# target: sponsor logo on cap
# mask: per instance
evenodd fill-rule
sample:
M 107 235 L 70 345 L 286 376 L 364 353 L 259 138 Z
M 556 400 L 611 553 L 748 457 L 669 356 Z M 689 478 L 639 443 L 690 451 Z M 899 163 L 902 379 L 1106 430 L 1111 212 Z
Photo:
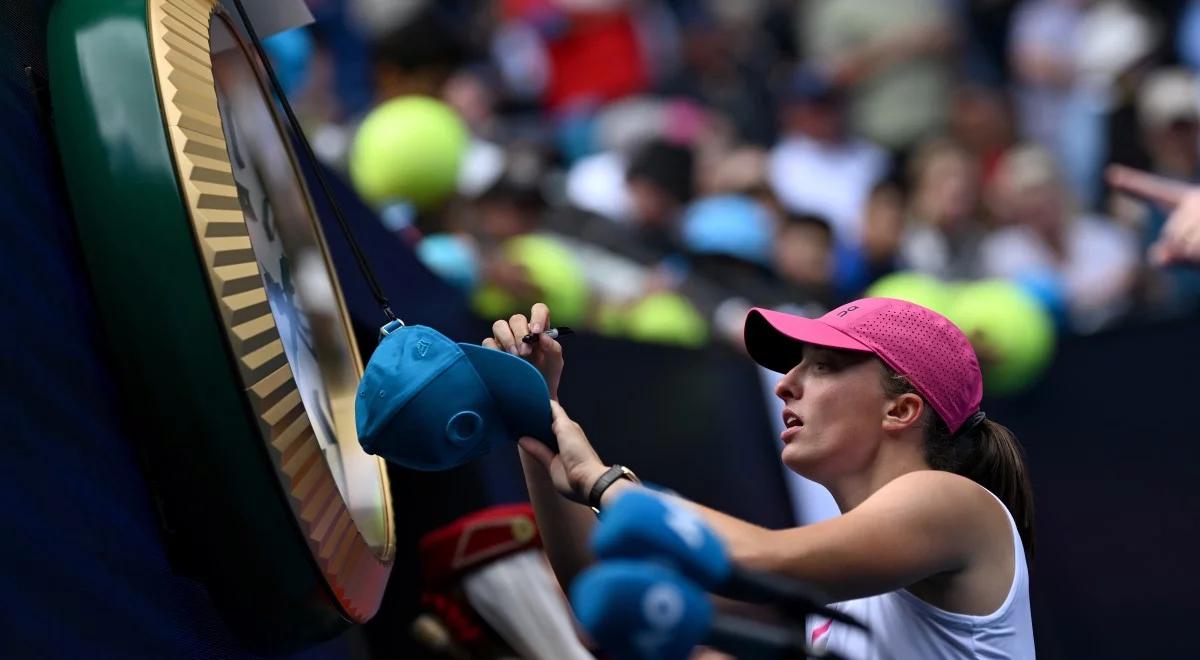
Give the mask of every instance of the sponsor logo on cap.
M 841 311 L 837 313 L 837 317 L 841 318 L 845 317 L 848 313 L 858 310 L 860 308 L 857 306 L 852 304 L 847 306 Z

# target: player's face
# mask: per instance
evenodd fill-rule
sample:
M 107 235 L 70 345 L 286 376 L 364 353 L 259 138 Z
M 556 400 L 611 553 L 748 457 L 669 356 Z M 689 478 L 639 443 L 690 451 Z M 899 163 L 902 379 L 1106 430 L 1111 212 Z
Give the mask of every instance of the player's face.
M 805 345 L 802 360 L 779 381 L 774 392 L 783 400 L 785 429 L 781 437 L 785 445 L 780 458 L 790 469 L 817 482 L 827 484 L 843 475 L 852 474 L 868 465 L 874 457 L 882 437 L 882 421 L 889 402 L 882 388 L 882 365 L 870 354 L 826 349 Z

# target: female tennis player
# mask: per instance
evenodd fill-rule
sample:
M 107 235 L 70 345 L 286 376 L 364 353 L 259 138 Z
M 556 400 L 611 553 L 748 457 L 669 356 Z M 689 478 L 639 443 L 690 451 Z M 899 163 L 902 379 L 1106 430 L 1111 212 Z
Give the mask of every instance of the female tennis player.
M 843 514 L 818 524 L 772 531 L 692 503 L 693 508 L 725 539 L 731 556 L 739 565 L 807 581 L 823 589 L 840 609 L 866 623 L 874 633 L 869 638 L 839 623 L 819 622 L 810 629 L 812 646 L 855 658 L 1033 658 L 1034 652 L 1026 558 L 1033 550 L 1033 500 L 1020 446 L 1008 430 L 981 412 L 982 376 L 976 356 L 965 335 L 947 319 L 921 306 L 892 299 L 867 298 L 844 305 L 815 320 L 758 308 L 749 312 L 744 334 L 749 355 L 759 364 L 783 374 L 774 392 L 785 402 L 782 462 L 794 471 L 827 487 Z M 586 541 L 595 519 L 586 503 L 602 508 L 638 485 L 628 468 L 606 465 L 556 400 L 554 426 L 560 454 L 529 437 L 519 441 L 526 479 L 549 558 L 564 586 L 589 560 Z M 539 303 L 530 314 L 496 322 L 485 345 L 525 356 L 540 368 L 555 397 L 563 365 L 561 345 L 543 334 L 530 345 L 520 339 L 550 328 L 549 309 Z

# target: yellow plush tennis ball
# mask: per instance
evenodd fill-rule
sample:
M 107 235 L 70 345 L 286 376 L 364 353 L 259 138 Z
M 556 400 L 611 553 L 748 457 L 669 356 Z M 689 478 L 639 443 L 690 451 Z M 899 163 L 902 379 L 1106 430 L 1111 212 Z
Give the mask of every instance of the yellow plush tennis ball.
M 970 339 L 980 360 L 986 392 L 998 395 L 1014 394 L 1028 388 L 1041 376 L 1052 360 L 1056 345 L 1054 319 L 1035 298 L 1015 284 L 1001 280 L 988 280 L 964 285 L 958 291 L 947 315 Z
M 691 347 L 698 347 L 704 345 L 708 339 L 709 330 L 705 319 L 687 299 L 675 293 L 665 292 L 651 295 L 641 300 L 626 312 L 624 319 L 625 334 L 634 340 Z
M 934 277 L 911 271 L 902 271 L 887 275 L 879 279 L 867 289 L 866 296 L 899 299 L 926 307 L 941 314 L 946 315 L 954 298 L 953 288 Z
M 372 205 L 379 206 L 396 201 L 405 201 L 422 208 L 428 208 L 441 202 L 454 191 L 459 167 L 470 138 L 465 125 L 453 110 L 440 101 L 425 96 L 407 96 L 388 101 L 374 109 L 360 125 L 353 144 L 349 163 L 350 177 L 358 193 Z
M 588 311 L 589 289 L 580 264 L 568 250 L 552 238 L 538 235 L 525 235 L 508 240 L 501 248 L 502 254 L 512 262 L 525 267 L 531 283 L 539 289 L 540 295 L 533 299 L 524 300 L 494 285 L 486 285 L 473 298 L 472 302 L 477 314 L 489 319 L 507 318 L 516 313 L 528 314 L 533 304 L 540 301 L 544 302 L 550 307 L 552 323 L 558 325 L 578 324 Z

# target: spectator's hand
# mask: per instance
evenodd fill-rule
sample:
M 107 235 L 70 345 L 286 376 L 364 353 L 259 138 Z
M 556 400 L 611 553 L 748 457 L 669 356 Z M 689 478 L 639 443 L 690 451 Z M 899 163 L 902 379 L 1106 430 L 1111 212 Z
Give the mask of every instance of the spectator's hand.
M 1108 169 L 1107 176 L 1109 183 L 1116 189 L 1144 200 L 1157 204 L 1171 213 L 1157 241 L 1150 247 L 1149 256 L 1152 263 L 1161 266 L 1176 264 L 1188 264 L 1200 266 L 1200 186 L 1193 186 L 1135 169 L 1122 166 L 1113 166 Z
M 523 437 L 518 441 L 522 450 L 533 457 L 547 470 L 556 489 L 562 496 L 585 505 L 590 490 L 607 468 L 589 442 L 581 427 L 571 419 L 557 401 L 552 401 L 553 419 L 553 429 L 559 448 L 559 453 L 555 454 L 548 446 L 533 438 Z
M 550 327 L 550 311 L 547 305 L 539 302 L 532 307 L 529 319 L 522 315 L 515 315 L 506 321 L 502 319 L 495 322 L 492 327 L 493 336 L 482 341 L 482 346 L 505 351 L 513 355 L 524 357 L 536 367 L 546 380 L 551 399 L 557 401 L 557 392 L 564 364 L 561 345 L 557 341 L 542 333 Z M 521 339 L 529 334 L 538 334 L 538 342 L 526 344 Z

